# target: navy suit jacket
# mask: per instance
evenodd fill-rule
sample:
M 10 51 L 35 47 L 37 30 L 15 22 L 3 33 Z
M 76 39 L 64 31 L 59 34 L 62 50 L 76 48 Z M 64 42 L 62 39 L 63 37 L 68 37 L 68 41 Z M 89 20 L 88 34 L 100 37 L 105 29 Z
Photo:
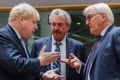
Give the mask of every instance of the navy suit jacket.
M 120 80 L 120 27 L 116 27 L 112 25 L 112 26 L 109 27 L 102 38 L 100 40 L 98 47 L 97 47 L 95 52 L 94 53 L 95 57 L 93 62 L 91 68 L 90 76 L 91 80 Z M 86 70 L 88 66 L 86 63 L 84 70 L 84 74 L 85 80 L 86 80 L 86 75 L 87 71 Z M 88 60 L 87 63 L 89 62 Z
M 1 30 L 0 28 L 0 80 L 34 80 L 32 79 L 34 75 L 35 76 L 39 74 L 40 66 L 39 68 L 40 64 L 40 63 L 38 59 L 37 58 L 27 59 L 27 57 L 24 49 L 19 39 L 18 38 L 18 37 L 13 29 L 10 25 L 8 25 L 4 26 Z
M 81 61 L 85 62 L 85 47 L 83 43 L 77 41 L 67 37 L 66 40 L 66 57 L 68 58 L 70 54 L 70 53 L 74 53 Z M 37 57 L 38 56 L 40 51 L 44 44 L 45 45 L 46 43 L 47 47 L 46 51 L 48 52 L 51 52 L 52 42 L 52 38 L 51 37 L 47 37 L 45 38 L 39 39 L 34 42 L 31 54 L 32 54 L 32 57 Z M 83 78 L 79 76 L 75 69 L 74 69 L 67 65 L 66 68 L 66 74 L 67 80 L 80 80 Z M 50 65 L 46 66 L 41 66 L 41 72 L 47 72 L 45 71 L 49 70 Z

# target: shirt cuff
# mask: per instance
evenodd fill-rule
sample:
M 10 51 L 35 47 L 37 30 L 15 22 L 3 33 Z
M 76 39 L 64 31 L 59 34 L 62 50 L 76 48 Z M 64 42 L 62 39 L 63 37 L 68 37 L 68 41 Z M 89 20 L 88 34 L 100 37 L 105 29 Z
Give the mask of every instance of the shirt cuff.
M 79 74 L 81 70 L 82 62 L 80 60 L 80 67 L 76 69 L 77 73 Z

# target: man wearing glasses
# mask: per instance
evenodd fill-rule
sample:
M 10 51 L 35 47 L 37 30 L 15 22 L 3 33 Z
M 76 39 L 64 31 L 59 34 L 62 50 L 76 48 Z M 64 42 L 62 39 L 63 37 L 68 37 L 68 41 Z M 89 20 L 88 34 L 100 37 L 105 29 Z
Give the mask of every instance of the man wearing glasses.
M 113 14 L 111 10 L 107 4 L 103 3 L 97 3 L 99 4 L 94 4 L 89 6 L 84 10 L 84 14 L 86 17 L 86 23 L 88 26 L 91 34 L 95 35 L 95 36 L 99 37 L 96 41 L 92 48 L 85 64 L 81 61 L 78 60 L 76 56 L 72 54 L 70 58 L 65 60 L 63 60 L 63 62 L 68 64 L 72 67 L 79 69 L 81 68 L 82 70 L 84 67 L 84 71 L 80 70 L 80 73 L 83 73 L 84 77 L 84 80 L 120 80 L 120 28 L 113 25 L 114 23 L 114 19 Z

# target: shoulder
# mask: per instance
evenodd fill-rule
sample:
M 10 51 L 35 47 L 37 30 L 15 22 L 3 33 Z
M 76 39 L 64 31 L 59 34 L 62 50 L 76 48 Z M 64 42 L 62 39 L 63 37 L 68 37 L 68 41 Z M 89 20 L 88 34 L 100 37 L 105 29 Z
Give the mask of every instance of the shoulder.
M 112 41 L 112 42 L 116 42 L 117 39 L 119 42 L 120 36 L 120 27 L 117 26 L 113 26 L 107 30 L 104 37 L 103 38 L 104 40 L 105 38 L 107 42 Z
M 10 39 L 11 37 L 11 33 L 9 27 L 8 29 L 8 25 L 4 26 L 2 26 L 4 27 L 0 29 L 0 37 L 5 37 L 3 38 Z
M 120 26 L 113 26 L 112 30 L 110 31 L 115 32 L 116 32 L 120 31 Z
M 116 26 L 113 26 L 113 27 L 110 32 L 109 31 L 110 36 L 115 36 L 120 35 L 120 27 Z
M 2 35 L 6 35 L 8 32 L 7 26 L 8 25 L 4 26 L 0 29 L 0 34 Z
M 83 43 L 82 42 L 71 38 L 67 38 L 68 40 L 68 42 L 73 43 L 75 45 L 81 45 L 81 46 L 85 44 Z
M 35 40 L 36 43 L 43 42 L 44 42 L 51 39 L 49 36 L 47 37 L 46 37 Z

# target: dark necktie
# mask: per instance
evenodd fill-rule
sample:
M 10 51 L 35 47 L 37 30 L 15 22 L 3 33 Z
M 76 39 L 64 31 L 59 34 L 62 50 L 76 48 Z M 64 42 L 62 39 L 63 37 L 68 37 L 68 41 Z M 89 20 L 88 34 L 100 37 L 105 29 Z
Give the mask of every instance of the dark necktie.
M 98 46 L 100 42 L 101 36 L 99 36 L 93 46 L 90 53 L 86 63 L 87 68 L 86 71 L 86 79 L 84 80 L 91 80 L 90 77 L 90 71 L 92 67 L 92 65 L 96 56 L 96 51 Z
M 60 63 L 59 59 L 60 61 L 60 57 L 55 63 L 54 61 L 52 65 L 52 69 L 60 68 L 59 69 L 56 73 L 60 75 L 61 73 L 61 68 Z M 61 52 L 60 49 L 60 47 L 61 43 L 56 42 L 55 45 L 55 52 Z

